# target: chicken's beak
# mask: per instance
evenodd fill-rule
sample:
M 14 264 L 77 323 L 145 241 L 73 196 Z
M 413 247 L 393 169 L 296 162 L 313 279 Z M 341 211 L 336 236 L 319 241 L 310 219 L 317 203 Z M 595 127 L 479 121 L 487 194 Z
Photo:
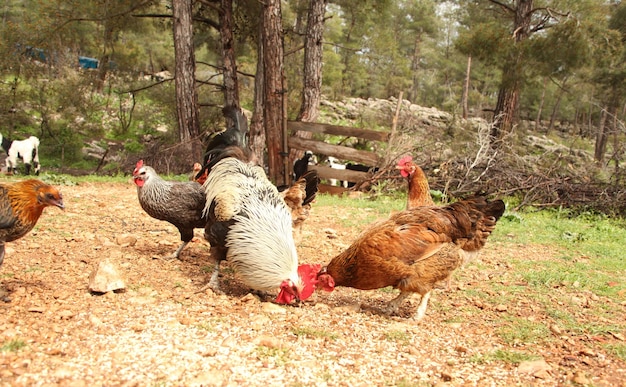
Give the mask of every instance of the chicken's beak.
M 53 201 L 53 202 L 54 205 L 62 210 L 66 209 L 65 208 L 64 203 L 62 199 L 60 199 L 58 200 Z

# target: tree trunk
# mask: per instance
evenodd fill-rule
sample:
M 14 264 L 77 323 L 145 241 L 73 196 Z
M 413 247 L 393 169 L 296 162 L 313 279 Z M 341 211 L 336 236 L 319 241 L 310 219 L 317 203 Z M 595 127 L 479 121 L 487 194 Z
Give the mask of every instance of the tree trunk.
M 263 31 L 263 19 L 259 23 L 257 47 L 257 62 L 255 79 L 254 96 L 253 105 L 254 103 L 254 111 L 251 119 L 250 128 L 250 146 L 253 156 L 254 161 L 259 165 L 263 167 L 267 164 L 265 154 L 266 135 L 264 128 L 264 88 L 265 84 L 264 77 L 264 68 Z
M 304 73 L 301 107 L 296 120 L 306 122 L 315 122 L 319 114 L 319 107 L 321 99 L 322 76 L 324 16 L 327 0 L 310 0 L 310 4 L 308 12 L 304 50 Z M 301 150 L 292 149 L 290 152 L 291 165 L 295 159 L 302 157 L 303 151 Z M 297 131 L 294 135 L 298 137 L 310 139 L 312 136 L 312 132 L 301 131 Z
M 465 79 L 461 103 L 462 107 L 462 116 L 465 120 L 467 118 L 469 113 L 468 110 L 468 100 L 470 83 L 471 65 L 471 56 L 472 55 L 468 56 Z
M 557 95 L 557 98 L 553 107 L 551 115 L 550 120 L 546 133 L 548 134 L 553 129 L 555 121 L 556 121 L 556 115 L 565 90 L 564 89 L 567 78 L 563 80 L 563 82 Z
M 509 60 L 503 63 L 502 77 L 499 90 L 497 103 L 494 112 L 492 128 L 490 133 L 492 145 L 498 147 L 504 136 L 511 131 L 517 114 L 521 84 L 523 57 L 523 51 L 519 44 L 527 39 L 530 33 L 531 19 L 533 15 L 533 0 L 516 0 L 516 8 L 511 10 L 514 12 L 514 21 L 512 35 L 516 46 L 516 51 Z
M 232 0 L 221 0 L 220 24 L 220 32 L 222 49 L 223 69 L 224 99 L 225 106 L 231 106 L 240 107 L 238 88 L 237 69 L 234 45 L 233 28 L 233 17 Z M 231 117 L 226 118 L 227 127 L 233 126 Z
M 514 117 L 516 113 L 519 100 L 519 87 L 516 81 L 514 86 L 502 87 L 499 89 L 498 98 L 494 114 L 493 122 L 490 134 L 492 144 L 496 147 L 502 142 L 504 135 L 512 131 L 514 121 Z
M 606 147 L 608 139 L 607 131 L 605 127 L 607 116 L 607 108 L 603 108 L 601 113 L 600 124 L 599 122 L 596 138 L 594 153 L 594 157 L 597 163 L 602 163 L 603 161 L 606 150 Z
M 284 53 L 282 29 L 282 17 L 280 0 L 267 0 L 264 4 L 262 16 L 264 27 L 263 32 L 264 84 L 264 98 L 265 102 L 264 119 L 266 131 L 269 177 L 272 182 L 277 185 L 286 184 L 287 173 L 284 168 L 285 163 L 283 158 L 288 156 L 283 148 L 284 142 L 284 126 L 285 122 L 283 102 L 286 91 L 284 85 Z
M 411 69 L 412 81 L 411 88 L 407 97 L 407 99 L 413 103 L 417 103 L 419 92 L 419 72 L 420 68 L 419 63 L 420 59 L 421 47 L 422 38 L 420 32 L 415 35 L 414 46 L 411 62 Z
M 542 94 L 540 100 L 536 117 L 535 124 L 535 132 L 538 132 L 540 128 L 542 112 L 545 100 L 546 91 L 547 87 L 548 77 L 544 77 L 544 78 Z
M 199 132 L 198 99 L 195 87 L 195 60 L 193 42 L 192 13 L 192 2 L 184 0 L 172 0 L 174 46 L 175 56 L 175 85 L 179 138 L 182 143 L 189 142 L 191 146 L 192 160 L 202 160 L 202 151 L 199 139 Z

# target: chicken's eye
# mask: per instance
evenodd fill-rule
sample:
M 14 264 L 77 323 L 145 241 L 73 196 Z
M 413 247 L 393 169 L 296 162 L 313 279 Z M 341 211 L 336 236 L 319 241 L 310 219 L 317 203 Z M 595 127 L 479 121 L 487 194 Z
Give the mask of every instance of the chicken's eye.
M 49 193 L 46 194 L 46 199 L 50 200 L 54 200 L 55 199 L 53 194 Z

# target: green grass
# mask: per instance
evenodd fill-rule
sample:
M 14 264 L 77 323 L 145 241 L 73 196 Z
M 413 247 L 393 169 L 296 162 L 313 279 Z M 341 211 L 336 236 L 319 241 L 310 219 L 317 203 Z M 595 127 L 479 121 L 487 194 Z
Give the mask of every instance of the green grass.
M 399 330 L 392 330 L 385 332 L 383 335 L 386 340 L 390 341 L 394 341 L 403 344 L 409 344 L 411 340 L 411 335 L 405 331 Z
M 274 361 L 272 362 L 278 366 L 284 366 L 287 362 L 289 360 L 287 350 L 283 348 L 272 348 L 262 345 L 256 346 L 256 354 L 259 360 L 266 362 Z
M 13 339 L 3 343 L 0 346 L 0 352 L 16 352 L 23 348 L 27 346 L 27 345 L 23 340 L 17 339 Z
M 528 361 L 540 359 L 542 357 L 521 352 L 516 351 L 502 350 L 497 350 L 492 352 L 484 354 L 475 355 L 470 358 L 470 362 L 478 364 L 484 364 L 494 362 L 502 362 L 511 364 L 516 365 L 524 361 Z
M 611 354 L 624 361 L 626 361 L 626 344 L 620 343 L 616 344 L 609 344 L 605 346 L 607 352 Z
M 308 327 L 294 327 L 290 330 L 298 337 L 302 336 L 314 338 L 327 338 L 333 340 L 337 339 L 337 335 L 334 333 L 326 331 L 321 329 L 317 329 Z
M 522 343 L 526 344 L 533 343 L 540 343 L 546 338 L 550 337 L 550 333 L 547 326 L 541 322 L 528 321 L 526 318 L 514 317 L 506 314 L 503 319 L 506 323 L 499 327 L 496 332 L 499 337 L 506 343 L 512 345 L 516 345 Z

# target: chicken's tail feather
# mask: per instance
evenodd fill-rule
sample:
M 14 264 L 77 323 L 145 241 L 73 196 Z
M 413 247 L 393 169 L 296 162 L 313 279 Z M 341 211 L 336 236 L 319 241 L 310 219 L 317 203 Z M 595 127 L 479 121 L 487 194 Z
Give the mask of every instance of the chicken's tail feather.
M 316 170 L 310 170 L 303 174 L 301 178 L 306 179 L 306 184 L 305 191 L 306 193 L 302 205 L 310 204 L 315 198 L 318 191 L 318 187 L 320 182 L 319 176 Z

